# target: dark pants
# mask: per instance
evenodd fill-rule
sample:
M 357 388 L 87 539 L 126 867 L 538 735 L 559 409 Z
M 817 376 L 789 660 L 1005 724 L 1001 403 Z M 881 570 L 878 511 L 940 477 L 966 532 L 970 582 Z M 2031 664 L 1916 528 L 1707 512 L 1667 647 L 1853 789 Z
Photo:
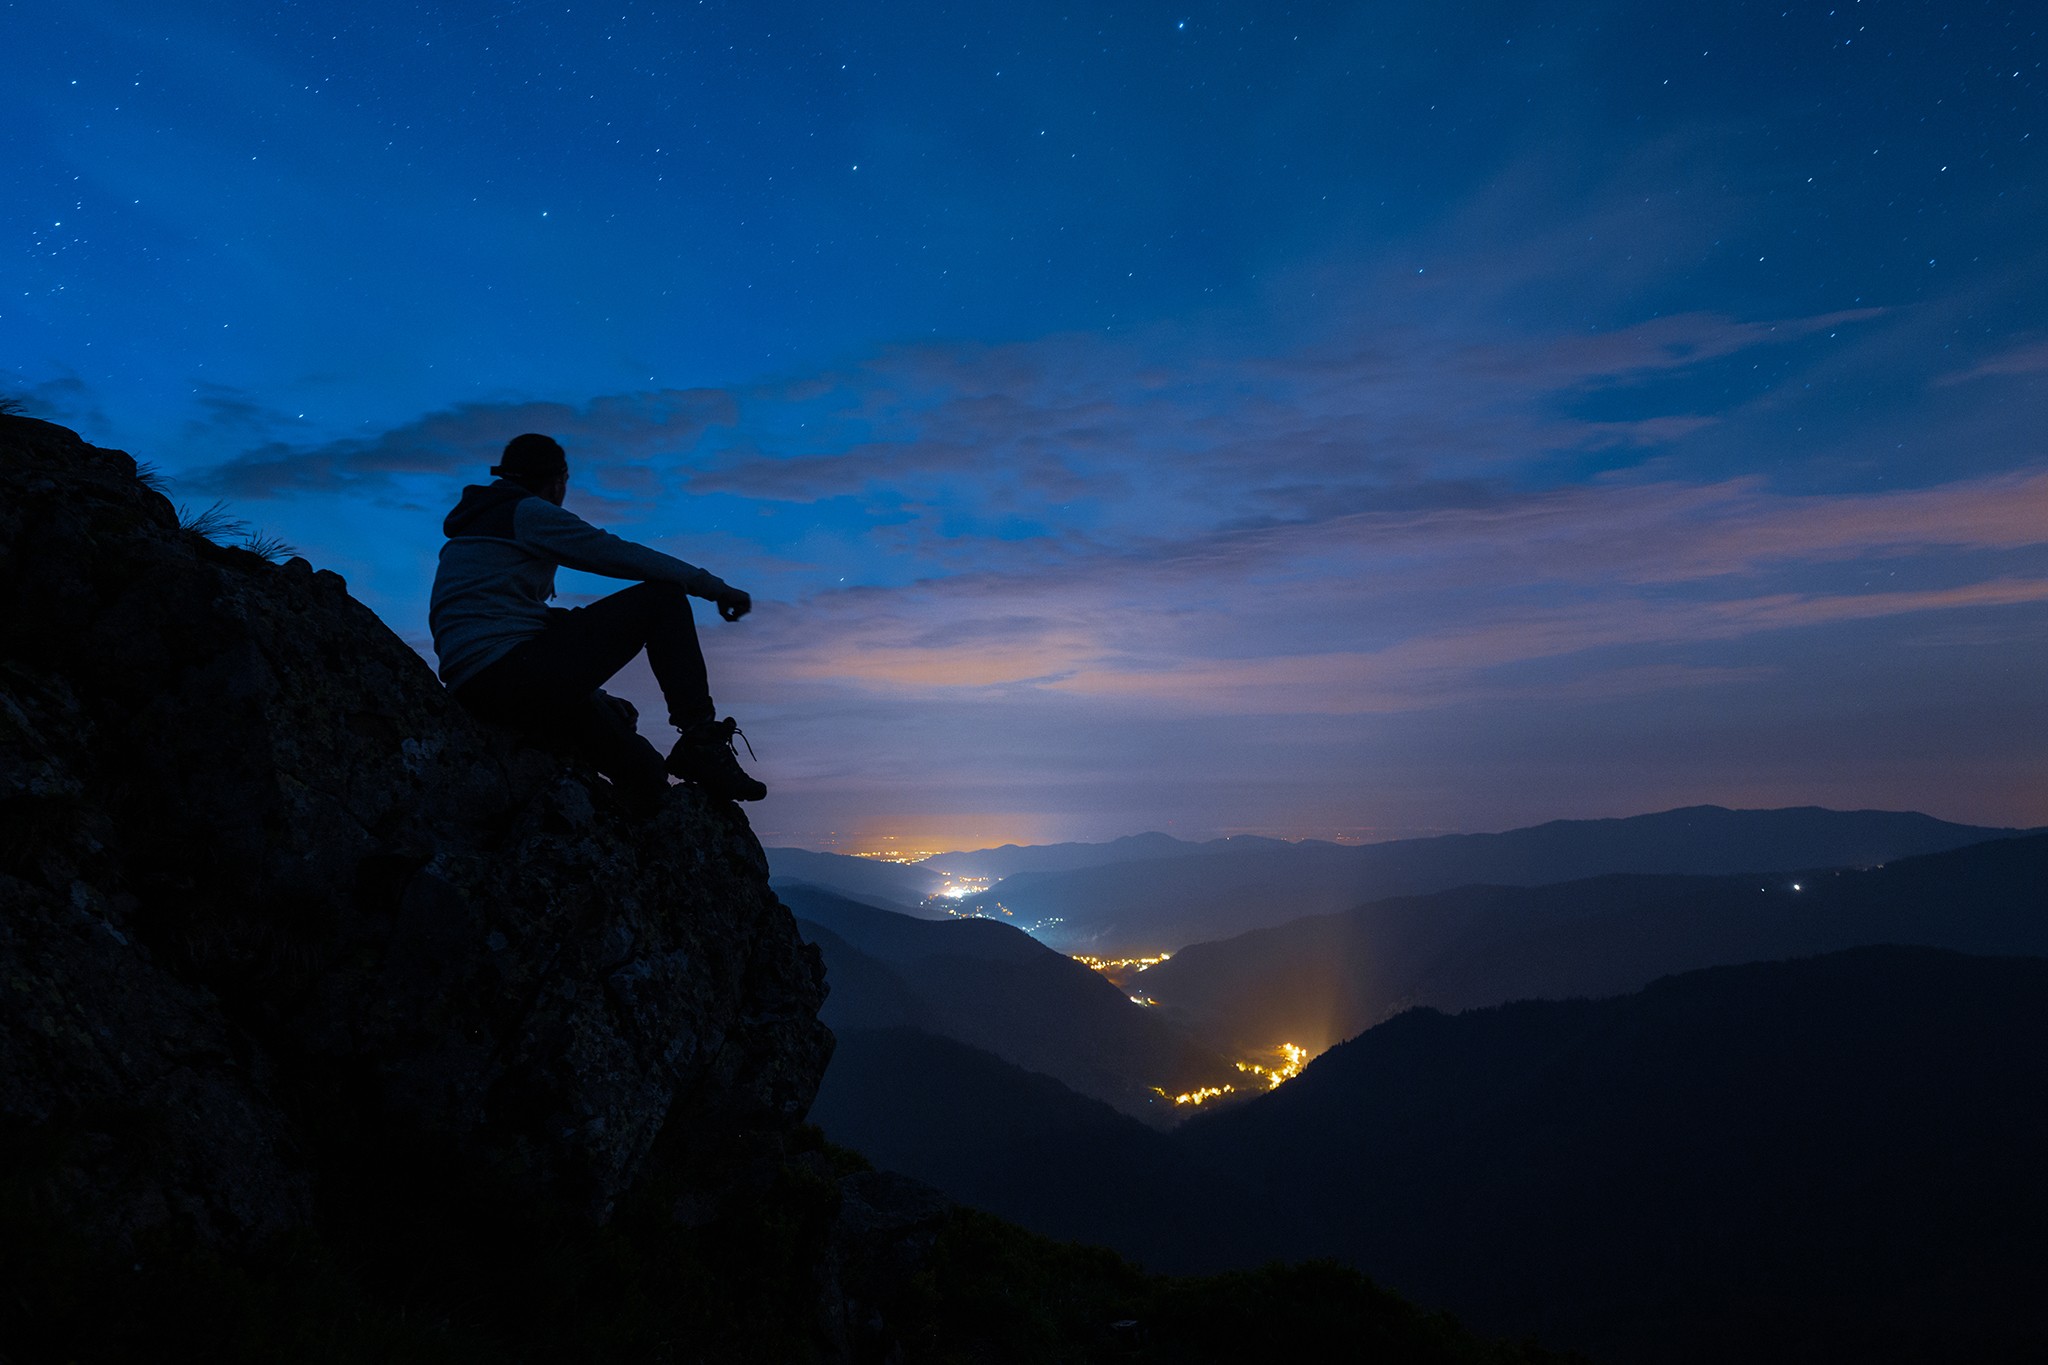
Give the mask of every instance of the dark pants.
M 584 608 L 550 611 L 544 632 L 520 644 L 456 691 L 458 701 L 488 719 L 577 745 L 617 784 L 643 787 L 666 784 L 665 759 L 636 730 L 626 709 L 597 690 L 644 649 L 668 708 L 670 722 L 682 730 L 715 717 L 705 665 L 686 591 L 674 584 L 647 582 L 616 592 Z

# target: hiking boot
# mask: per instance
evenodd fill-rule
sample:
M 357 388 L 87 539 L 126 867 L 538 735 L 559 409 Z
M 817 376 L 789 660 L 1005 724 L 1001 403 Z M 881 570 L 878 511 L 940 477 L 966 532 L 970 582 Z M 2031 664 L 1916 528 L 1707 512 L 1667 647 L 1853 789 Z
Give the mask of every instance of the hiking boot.
M 768 793 L 765 785 L 741 769 L 733 744 L 735 737 L 744 742 L 745 738 L 732 717 L 721 720 L 707 720 L 682 731 L 667 760 L 667 771 L 683 781 L 697 786 L 713 796 L 736 801 L 759 801 Z

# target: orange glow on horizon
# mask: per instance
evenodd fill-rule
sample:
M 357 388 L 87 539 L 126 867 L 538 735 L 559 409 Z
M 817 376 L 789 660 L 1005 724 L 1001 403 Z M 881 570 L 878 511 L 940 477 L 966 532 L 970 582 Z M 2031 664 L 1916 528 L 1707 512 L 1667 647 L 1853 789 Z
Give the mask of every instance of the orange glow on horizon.
M 917 863 L 943 852 L 991 849 L 1011 844 L 1025 846 L 1064 842 L 1076 836 L 1062 830 L 1062 816 L 1019 812 L 938 812 L 909 814 L 836 833 L 831 839 L 817 842 L 818 851 L 899 863 Z
M 1011 812 L 949 812 L 940 814 L 906 816 L 886 827 L 779 836 L 796 846 L 843 855 L 909 864 L 924 861 L 943 852 L 991 850 L 1008 845 L 1028 847 L 1065 843 L 1104 844 L 1141 834 L 1165 833 L 1188 844 L 1247 837 L 1293 842 L 1315 841 L 1354 846 L 1472 831 L 1444 827 L 1317 824 L 1290 828 L 1256 827 L 1173 831 L 1170 819 L 1139 828 L 1076 829 L 1059 815 Z

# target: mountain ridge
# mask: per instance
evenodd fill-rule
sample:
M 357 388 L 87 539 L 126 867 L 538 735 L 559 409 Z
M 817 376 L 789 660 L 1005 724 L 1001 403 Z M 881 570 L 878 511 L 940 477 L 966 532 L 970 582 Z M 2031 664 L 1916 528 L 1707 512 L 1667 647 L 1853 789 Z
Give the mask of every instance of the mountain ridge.
M 1293 845 L 1195 861 L 1184 858 L 1120 863 L 1062 873 L 1019 874 L 992 888 L 982 905 L 998 899 L 1021 921 L 1063 920 L 1041 936 L 1058 947 L 1108 956 L 1167 951 L 1307 915 L 1334 912 L 1386 896 L 1424 894 L 1473 883 L 1532 885 L 1614 873 L 1725 875 L 1779 869 L 1867 865 L 2023 833 L 2015 830 L 1952 824 L 1916 812 L 1836 811 L 1811 806 L 1752 811 L 1694 805 L 1642 816 L 1556 821 L 1497 834 L 1451 835 L 1359 846 Z
M 2038 888 L 2048 877 L 2048 834 L 1981 842 L 1866 869 L 1740 877 L 1655 877 L 1625 874 L 1531 887 L 1470 886 L 1424 896 L 1391 898 L 1330 915 L 1309 916 L 1188 948 L 1146 973 L 1147 991 L 1168 1013 L 1217 1046 L 1239 1048 L 1285 1038 L 1318 1051 L 1415 1004 L 1462 1010 L 1517 999 L 1616 994 L 1673 972 L 1890 942 L 1986 953 L 2048 953 L 2048 914 L 2040 910 Z

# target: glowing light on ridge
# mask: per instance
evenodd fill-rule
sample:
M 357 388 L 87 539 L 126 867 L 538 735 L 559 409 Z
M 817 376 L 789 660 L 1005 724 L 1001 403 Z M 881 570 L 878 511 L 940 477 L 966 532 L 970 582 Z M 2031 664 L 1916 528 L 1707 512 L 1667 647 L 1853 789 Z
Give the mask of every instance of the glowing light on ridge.
M 1282 1042 L 1269 1051 L 1275 1063 L 1270 1066 L 1255 1062 L 1239 1061 L 1234 1064 L 1239 1071 L 1260 1077 L 1264 1081 L 1263 1090 L 1271 1091 L 1295 1076 L 1313 1059 L 1308 1049 L 1297 1044 Z M 1198 1107 L 1208 1102 L 1239 1093 L 1237 1086 L 1225 1083 L 1200 1087 L 1180 1094 L 1170 1094 L 1161 1087 L 1152 1087 L 1153 1091 L 1177 1106 Z

